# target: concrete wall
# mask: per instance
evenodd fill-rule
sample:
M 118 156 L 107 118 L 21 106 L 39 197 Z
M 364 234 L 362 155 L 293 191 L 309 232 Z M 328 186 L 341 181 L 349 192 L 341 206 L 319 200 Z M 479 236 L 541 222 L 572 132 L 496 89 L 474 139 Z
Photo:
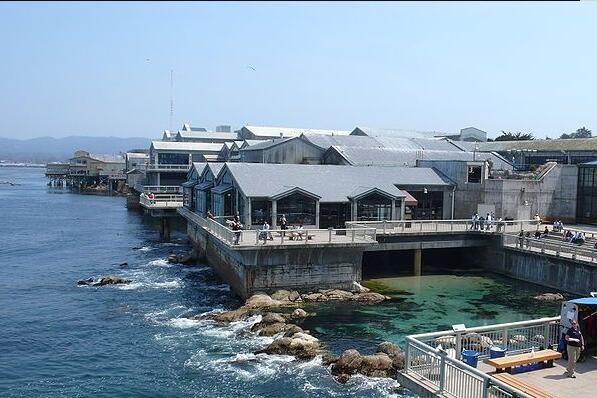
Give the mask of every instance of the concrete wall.
M 539 253 L 530 253 L 518 249 L 508 248 L 504 248 L 503 262 L 494 264 L 496 267 L 492 270 L 515 278 L 531 282 L 576 294 L 586 296 L 592 291 L 597 290 L 597 265 L 584 262 L 567 259 L 561 257 L 557 258 L 549 255 L 543 255 Z
M 557 165 L 540 180 L 486 180 L 485 198 L 481 203 L 495 205 L 497 217 L 510 217 L 516 219 L 525 214 L 533 215 L 538 212 L 543 219 L 560 219 L 565 222 L 570 223 L 575 221 L 576 211 L 577 176 L 578 170 L 576 166 L 570 165 Z
M 232 249 L 199 227 L 195 229 L 192 223 L 188 223 L 187 231 L 190 239 L 198 252 L 224 281 L 230 285 L 233 291 L 242 298 L 246 298 L 258 291 L 271 292 L 282 288 L 303 291 L 311 291 L 324 288 L 352 289 L 352 282 L 361 280 L 362 246 L 340 245 L 332 247 L 314 244 L 306 247 L 285 246 L 281 248 L 273 244 L 265 246 Z

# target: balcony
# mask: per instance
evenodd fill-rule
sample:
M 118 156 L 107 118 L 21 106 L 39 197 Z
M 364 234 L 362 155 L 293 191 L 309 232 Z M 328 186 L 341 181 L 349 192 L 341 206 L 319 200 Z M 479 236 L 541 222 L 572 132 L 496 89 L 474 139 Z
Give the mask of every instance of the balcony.
M 141 193 L 139 202 L 141 206 L 147 209 L 154 210 L 160 210 L 175 209 L 179 208 L 183 206 L 183 194 L 153 194 L 149 195 L 145 193 Z
M 190 164 L 147 164 L 147 172 L 184 172 L 184 173 L 188 172 L 191 166 Z

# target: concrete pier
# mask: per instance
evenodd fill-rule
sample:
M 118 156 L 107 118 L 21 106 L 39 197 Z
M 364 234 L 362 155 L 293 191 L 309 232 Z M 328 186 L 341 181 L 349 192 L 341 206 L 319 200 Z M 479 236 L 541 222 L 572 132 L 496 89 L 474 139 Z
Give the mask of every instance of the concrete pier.
M 419 248 L 414 250 L 414 276 L 421 276 L 421 262 L 422 250 Z

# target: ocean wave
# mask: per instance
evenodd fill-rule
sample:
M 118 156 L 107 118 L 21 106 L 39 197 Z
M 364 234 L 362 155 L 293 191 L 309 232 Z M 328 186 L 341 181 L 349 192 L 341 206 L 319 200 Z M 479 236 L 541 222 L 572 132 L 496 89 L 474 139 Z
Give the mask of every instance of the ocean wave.
M 149 246 L 144 246 L 142 247 L 134 249 L 141 252 L 148 252 L 152 250 L 154 250 L 154 248 Z
M 155 260 L 150 261 L 146 264 L 149 266 L 166 267 L 171 267 L 174 265 L 170 263 L 165 259 L 157 259 Z
M 175 328 L 182 329 L 186 329 L 191 328 L 198 327 L 206 323 L 204 322 L 206 321 L 192 319 L 188 318 L 173 318 L 168 321 L 168 325 Z
M 353 376 L 352 376 L 348 384 L 349 388 L 354 391 L 357 396 L 365 392 L 374 392 L 376 396 L 391 398 L 402 398 L 405 396 L 399 392 L 400 385 L 395 379 L 389 378 L 377 378 L 369 377 L 358 374 Z
M 135 290 L 140 288 L 163 289 L 173 289 L 180 288 L 182 285 L 179 280 L 172 280 L 174 281 L 156 282 L 133 282 L 128 284 L 118 285 L 118 288 L 122 290 Z

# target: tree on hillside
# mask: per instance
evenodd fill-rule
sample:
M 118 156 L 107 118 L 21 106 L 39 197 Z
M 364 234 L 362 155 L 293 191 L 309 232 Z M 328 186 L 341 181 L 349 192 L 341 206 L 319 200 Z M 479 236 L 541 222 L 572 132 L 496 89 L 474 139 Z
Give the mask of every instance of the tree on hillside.
M 534 137 L 532 133 L 526 133 L 518 132 L 516 133 L 506 132 L 502 130 L 501 135 L 495 138 L 495 141 L 511 141 L 530 140 L 534 140 Z
M 577 129 L 576 132 L 568 134 L 565 133 L 560 136 L 560 139 L 565 139 L 586 138 L 591 138 L 592 136 L 592 131 L 586 128 L 587 127 L 584 127 Z

